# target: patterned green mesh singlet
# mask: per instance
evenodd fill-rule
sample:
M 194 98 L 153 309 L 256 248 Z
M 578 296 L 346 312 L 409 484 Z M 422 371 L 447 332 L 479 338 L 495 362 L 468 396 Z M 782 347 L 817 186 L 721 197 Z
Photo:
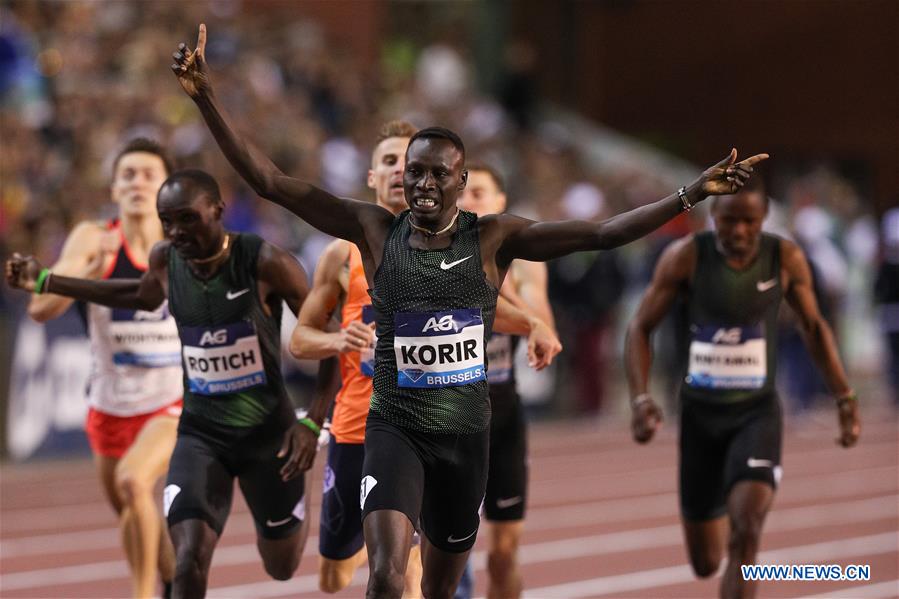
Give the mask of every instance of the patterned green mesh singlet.
M 170 249 L 168 263 L 169 307 L 176 320 L 184 349 L 184 411 L 219 424 L 240 427 L 259 425 L 278 407 L 289 403 L 280 368 L 280 335 L 281 307 L 277 308 L 271 316 L 266 315 L 259 300 L 257 285 L 257 259 L 263 239 L 251 234 L 233 234 L 230 256 L 210 280 L 200 280 L 174 249 Z
M 777 314 L 783 292 L 780 279 L 780 237 L 762 233 L 758 255 L 749 267 L 740 271 L 733 269 L 717 249 L 714 232 L 704 232 L 696 235 L 697 263 L 687 296 L 688 329 L 684 337 L 687 342 L 688 368 L 680 391 L 684 399 L 729 403 L 753 399 L 773 392 L 776 372 Z
M 417 250 L 409 247 L 408 240 L 412 230 L 409 224 L 410 213 L 408 209 L 396 217 L 388 234 L 381 264 L 374 278 L 374 290 L 370 290 L 377 323 L 376 365 L 373 380 L 372 410 L 386 420 L 404 428 L 426 432 L 467 434 L 482 431 L 489 425 L 490 410 L 487 380 L 436 388 L 413 388 L 398 386 L 398 370 L 394 345 L 396 313 L 445 312 L 451 310 L 473 309 L 480 312 L 484 328 L 481 349 L 485 347 L 493 324 L 498 292 L 486 279 L 481 262 L 477 215 L 460 210 L 457 229 L 450 247 L 439 250 Z

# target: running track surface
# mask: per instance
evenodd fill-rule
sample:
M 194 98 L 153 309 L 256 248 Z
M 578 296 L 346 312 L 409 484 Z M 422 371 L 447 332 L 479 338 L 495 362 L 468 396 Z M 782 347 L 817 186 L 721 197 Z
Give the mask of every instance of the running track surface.
M 635 446 L 622 422 L 600 424 L 584 421 L 532 425 L 530 431 L 531 461 L 531 495 L 521 554 L 527 597 L 716 597 L 719 578 L 695 581 L 686 563 L 677 511 L 676 480 L 676 436 L 670 423 L 649 446 Z M 836 426 L 833 411 L 818 412 L 800 422 L 787 421 L 782 485 L 765 526 L 760 562 L 786 564 L 871 564 L 870 582 L 762 582 L 759 597 L 899 597 L 899 487 L 897 465 L 897 419 L 894 411 L 877 410 L 864 414 L 862 443 L 850 451 L 835 446 Z M 91 463 L 86 460 L 3 466 L 0 493 L 0 594 L 4 597 L 126 597 L 130 589 L 125 566 L 111 512 L 102 498 Z M 289 582 L 268 580 L 256 553 L 252 521 L 238 492 L 232 514 L 214 557 L 209 587 L 209 597 L 317 597 L 317 537 L 323 451 L 315 464 L 311 499 L 312 527 L 301 567 Z M 478 597 L 485 593 L 485 534 L 481 534 L 474 555 Z M 334 597 L 362 597 L 368 568 L 362 568 L 349 588 Z

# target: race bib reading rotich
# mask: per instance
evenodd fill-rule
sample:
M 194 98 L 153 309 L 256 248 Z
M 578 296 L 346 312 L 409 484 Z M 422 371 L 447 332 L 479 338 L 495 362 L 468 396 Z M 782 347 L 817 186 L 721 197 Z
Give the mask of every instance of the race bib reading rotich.
M 183 361 L 191 392 L 206 395 L 220 395 L 232 393 L 265 384 L 266 379 L 260 346 L 254 325 L 246 320 L 232 324 L 208 327 L 182 327 L 181 332 L 183 347 Z
M 740 327 L 700 326 L 692 326 L 693 338 L 690 346 L 688 374 L 685 381 L 690 387 L 720 389 L 758 389 L 764 386 L 766 378 L 766 344 L 761 324 Z
M 464 385 L 485 379 L 484 356 L 484 327 L 480 309 L 457 309 L 437 312 L 410 312 L 396 313 L 394 318 L 395 330 L 394 348 L 398 374 L 398 387 L 435 388 Z

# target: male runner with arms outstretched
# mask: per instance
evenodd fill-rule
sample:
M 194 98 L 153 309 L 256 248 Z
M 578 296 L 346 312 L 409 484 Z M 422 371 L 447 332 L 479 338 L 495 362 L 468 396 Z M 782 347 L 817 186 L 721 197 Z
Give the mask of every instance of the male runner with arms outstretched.
M 268 158 L 236 134 L 223 117 L 212 90 L 204 57 L 206 30 L 202 24 L 196 52 L 180 44 L 172 67 L 184 90 L 195 102 L 226 157 L 257 194 L 284 207 L 323 232 L 355 243 L 359 248 L 375 313 L 377 344 L 370 411 L 367 422 L 361 500 L 370 571 L 368 597 L 400 597 L 403 591 L 403 578 L 415 525 L 421 522 L 423 571 L 422 592 L 425 597 L 450 597 L 463 570 L 478 529 L 478 511 L 486 486 L 489 409 L 484 351 L 491 329 L 499 290 L 512 259 L 544 261 L 576 251 L 614 248 L 643 236 L 711 194 L 733 193 L 765 154 L 736 163 L 736 150 L 679 193 L 600 223 L 577 221 L 540 223 L 509 215 L 478 216 L 458 209 L 455 202 L 465 186 L 464 147 L 457 135 L 443 128 L 420 129 L 409 141 L 403 178 L 404 195 L 410 209 L 397 216 L 378 205 L 339 197 L 282 173 Z
M 6 277 L 10 285 L 28 290 L 53 293 L 116 308 L 154 310 L 167 298 L 182 342 L 184 407 L 164 494 L 164 506 L 176 555 L 173 597 L 194 599 L 205 595 L 212 554 L 228 517 L 236 477 L 256 524 L 257 546 L 267 572 L 275 579 L 288 580 L 298 566 L 307 534 L 305 477 L 290 477 L 284 459 L 276 457 L 282 445 L 297 447 L 290 440 L 311 423 L 296 420 L 284 386 L 280 366 L 280 329 L 282 300 L 296 313 L 307 293 L 306 274 L 290 254 L 251 234 L 227 233 L 222 222 L 223 203 L 216 181 L 204 171 L 186 170 L 173 173 L 159 189 L 157 208 L 166 239 L 152 247 L 148 269 L 139 280 L 93 281 L 62 276 L 42 269 L 36 260 L 15 255 L 6 263 Z
M 811 274 L 803 252 L 795 243 L 761 232 L 769 201 L 757 176 L 735 194 L 714 198 L 711 209 L 715 230 L 689 236 L 669 244 L 656 267 L 652 281 L 628 330 L 625 357 L 633 411 L 633 435 L 639 443 L 649 442 L 661 422 L 661 411 L 647 391 L 651 363 L 650 334 L 680 295 L 688 304 L 689 365 L 680 392 L 680 499 L 683 525 L 690 561 L 697 576 L 710 577 L 717 569 L 726 549 L 728 560 L 720 588 L 722 597 L 753 597 L 755 583 L 743 580 L 740 566 L 754 563 L 764 521 L 779 481 L 782 433 L 781 409 L 775 388 L 777 312 L 782 297 L 796 312 L 810 352 L 821 369 L 838 402 L 840 433 L 839 443 L 848 448 L 856 442 L 860 431 L 856 399 L 847 382 L 830 327 L 819 312 L 812 285 Z
M 116 310 L 87 302 L 82 313 L 88 326 L 93 362 L 89 380 L 86 431 L 104 493 L 118 515 L 122 541 L 131 575 L 133 597 L 152 598 L 158 571 L 165 585 L 171 584 L 174 569 L 174 552 L 152 494 L 157 480 L 166 472 L 175 440 L 182 395 L 180 346 L 176 325 L 164 304 L 154 311 Z M 53 273 L 92 279 L 138 279 L 146 269 L 150 250 L 163 236 L 154 201 L 160 186 L 171 171 L 171 163 L 160 143 L 139 137 L 127 143 L 114 160 L 110 196 L 118 208 L 117 218 L 107 223 L 92 221 L 80 222 L 68 236 L 58 260 L 52 267 Z M 72 305 L 74 299 L 54 294 L 33 294 L 27 312 L 32 319 L 42 323 L 60 316 Z
M 319 537 L 319 587 L 326 592 L 337 592 L 349 584 L 356 569 L 366 560 L 358 495 L 364 456 L 365 425 L 372 391 L 374 329 L 371 301 L 358 247 L 346 240 L 335 240 L 326 248 L 316 268 L 312 288 L 301 310 L 290 348 L 293 355 L 300 359 L 320 359 L 339 355 L 342 386 L 336 398 L 330 429 L 331 437 L 324 477 L 324 489 Z M 397 215 L 407 208 L 402 186 L 406 147 L 416 128 L 405 121 L 390 121 L 383 126 L 377 138 L 368 175 L 368 186 L 375 191 L 375 203 Z M 542 323 L 508 304 L 504 309 L 499 307 L 495 328 L 536 335 L 553 335 L 553 347 L 549 348 L 549 360 L 560 345 L 552 332 Z M 419 545 L 414 545 L 411 551 L 405 578 L 405 598 L 420 594 L 421 563 Z M 304 435 L 304 451 L 297 456 L 301 470 L 312 466 L 317 447 L 317 440 L 311 431 Z M 323 422 L 331 399 L 323 396 L 310 404 L 309 417 L 317 423 Z M 330 330 L 329 321 L 338 310 L 341 323 L 339 331 Z M 505 312 L 505 322 L 499 322 Z

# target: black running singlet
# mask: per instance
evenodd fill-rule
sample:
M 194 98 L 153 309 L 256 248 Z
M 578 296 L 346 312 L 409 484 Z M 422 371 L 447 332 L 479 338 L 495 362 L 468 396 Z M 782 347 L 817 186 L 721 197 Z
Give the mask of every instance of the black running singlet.
M 281 312 L 280 306 L 267 316 L 258 298 L 257 281 L 257 259 L 263 239 L 251 234 L 233 234 L 230 255 L 213 277 L 207 280 L 199 279 L 174 249 L 170 249 L 168 263 L 169 307 L 176 320 L 182 342 L 184 377 L 184 411 L 220 424 L 239 427 L 260 425 L 275 408 L 290 404 L 280 371 L 280 334 Z
M 395 218 L 386 240 L 381 264 L 374 278 L 374 289 L 370 291 L 377 322 L 377 346 L 371 410 L 395 425 L 424 432 L 468 434 L 485 430 L 489 424 L 490 410 L 486 372 L 486 345 L 493 323 L 498 291 L 486 278 L 481 261 L 477 215 L 460 210 L 457 229 L 449 248 L 437 250 L 419 250 L 410 248 L 408 240 L 411 232 L 408 209 Z

